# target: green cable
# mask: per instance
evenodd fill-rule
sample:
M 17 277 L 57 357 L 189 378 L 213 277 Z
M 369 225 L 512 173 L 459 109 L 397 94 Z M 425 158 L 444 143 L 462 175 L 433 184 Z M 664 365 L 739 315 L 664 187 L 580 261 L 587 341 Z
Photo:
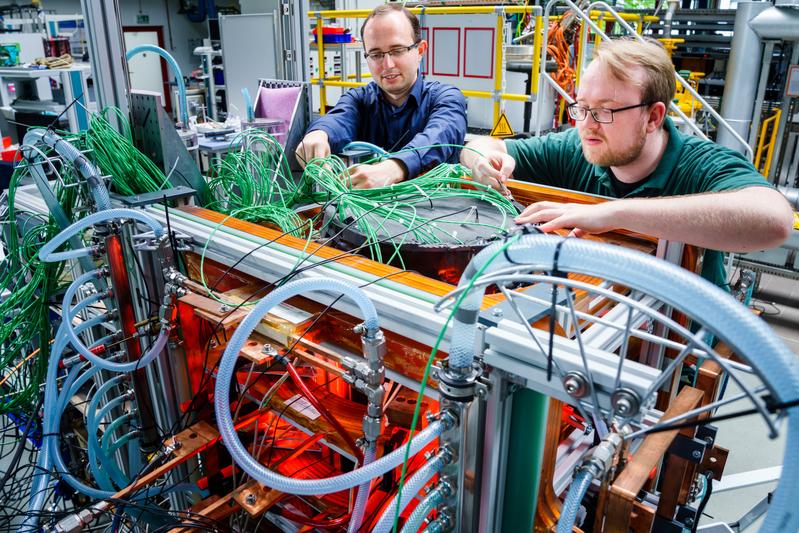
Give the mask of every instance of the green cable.
M 516 235 L 508 240 L 494 253 L 490 257 L 471 279 L 465 290 L 461 292 L 443 326 L 435 342 L 426 364 L 420 384 L 420 389 L 418 394 L 410 427 L 410 432 L 406 446 L 398 489 L 397 501 L 401 503 L 402 489 L 405 480 L 408 464 L 410 457 L 411 442 L 417 424 L 423 397 L 429 377 L 429 373 L 436 354 L 451 321 L 466 296 L 472 289 L 476 281 L 498 256 L 504 253 L 509 247 L 520 239 L 521 235 Z M 400 505 L 396 507 L 392 530 L 396 533 L 400 514 Z

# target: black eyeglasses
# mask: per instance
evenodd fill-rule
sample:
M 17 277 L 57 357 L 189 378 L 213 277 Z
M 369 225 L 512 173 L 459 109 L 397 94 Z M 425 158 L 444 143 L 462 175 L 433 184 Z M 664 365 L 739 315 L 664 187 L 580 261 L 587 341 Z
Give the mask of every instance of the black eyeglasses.
M 638 104 L 615 109 L 601 108 L 589 108 L 573 103 L 568 106 L 568 112 L 570 117 L 577 121 L 585 120 L 589 112 L 597 123 L 607 124 L 613 122 L 613 114 L 627 110 L 643 107 L 652 105 L 648 102 Z
M 386 56 L 390 56 L 393 59 L 398 59 L 404 56 L 413 49 L 417 48 L 420 42 L 418 41 L 409 46 L 400 47 L 396 47 L 386 52 L 373 52 L 364 54 L 367 60 L 377 63 L 382 62 Z

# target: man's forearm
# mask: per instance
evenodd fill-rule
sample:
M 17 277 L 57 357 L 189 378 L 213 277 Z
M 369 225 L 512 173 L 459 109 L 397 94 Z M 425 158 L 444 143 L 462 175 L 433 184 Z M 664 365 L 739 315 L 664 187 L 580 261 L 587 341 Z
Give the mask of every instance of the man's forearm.
M 792 212 L 788 204 L 777 191 L 764 187 L 752 187 L 736 191 L 664 198 L 619 200 L 612 203 L 611 210 L 615 225 L 620 228 L 716 250 L 739 252 L 747 252 L 775 247 L 785 241 L 790 234 L 792 222 Z

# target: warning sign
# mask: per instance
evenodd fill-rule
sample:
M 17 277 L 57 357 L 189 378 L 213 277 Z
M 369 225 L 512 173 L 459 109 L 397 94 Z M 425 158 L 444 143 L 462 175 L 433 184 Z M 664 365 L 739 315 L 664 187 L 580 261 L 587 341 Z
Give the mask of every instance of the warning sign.
M 514 135 L 514 131 L 510 125 L 505 113 L 502 113 L 499 119 L 492 130 L 490 135 L 496 137 L 505 137 Z

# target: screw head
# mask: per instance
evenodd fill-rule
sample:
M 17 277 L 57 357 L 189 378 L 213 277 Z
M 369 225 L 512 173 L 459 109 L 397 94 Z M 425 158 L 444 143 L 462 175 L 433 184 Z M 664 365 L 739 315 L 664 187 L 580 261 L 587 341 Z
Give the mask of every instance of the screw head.
M 248 505 L 253 505 L 256 503 L 257 499 L 256 495 L 252 493 L 250 493 L 246 496 L 245 500 Z
M 700 450 L 694 450 L 691 455 L 692 455 L 693 458 L 697 460 L 701 459 L 702 454 Z
M 578 372 L 569 372 L 564 377 L 562 383 L 565 391 L 571 396 L 575 398 L 583 398 L 588 392 L 588 384 L 584 377 Z
M 632 406 L 629 400 L 625 398 L 620 398 L 615 407 L 617 412 L 622 415 L 626 415 L 630 413 Z

